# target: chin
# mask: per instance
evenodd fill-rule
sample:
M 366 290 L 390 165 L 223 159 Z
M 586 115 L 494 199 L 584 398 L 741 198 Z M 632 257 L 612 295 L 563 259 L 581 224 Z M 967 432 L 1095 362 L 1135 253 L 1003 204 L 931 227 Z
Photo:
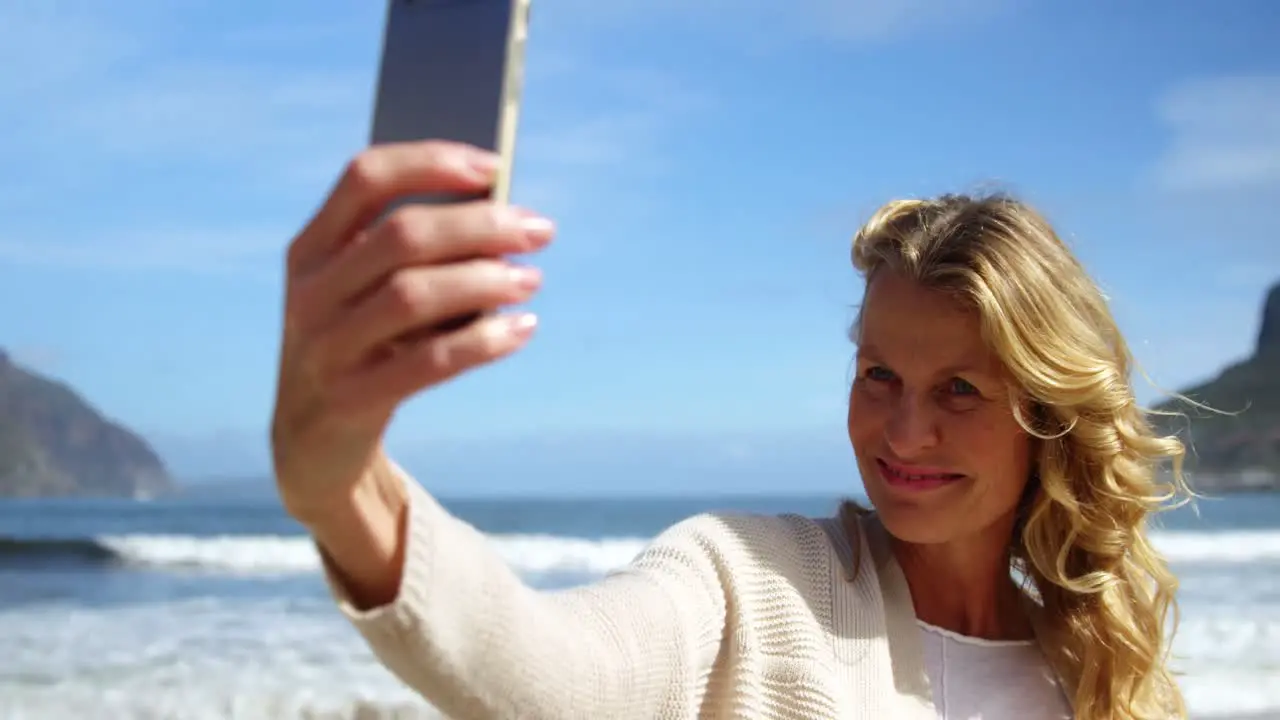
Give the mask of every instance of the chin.
M 944 544 L 954 539 L 960 534 L 952 524 L 956 521 L 948 514 L 904 505 L 891 501 L 884 503 L 878 502 L 873 496 L 872 503 L 887 532 L 898 540 L 917 545 Z

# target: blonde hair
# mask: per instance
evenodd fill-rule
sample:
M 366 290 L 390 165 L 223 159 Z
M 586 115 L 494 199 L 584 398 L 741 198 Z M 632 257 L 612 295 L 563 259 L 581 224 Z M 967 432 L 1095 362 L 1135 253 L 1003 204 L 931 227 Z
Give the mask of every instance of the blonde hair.
M 887 267 L 929 287 L 953 293 L 979 311 L 985 340 L 1000 357 L 1018 387 L 1013 412 L 1039 445 L 1010 550 L 1014 565 L 1039 601 L 1042 638 L 1080 720 L 1130 720 L 1187 716 L 1183 699 L 1167 665 L 1166 621 L 1177 622 L 1176 578 L 1145 535 L 1148 516 L 1190 496 L 1182 474 L 1183 446 L 1176 437 L 1159 436 L 1136 403 L 1130 382 L 1131 355 L 1101 292 L 1046 220 L 1028 205 L 1003 195 L 976 197 L 948 195 L 933 200 L 896 200 L 879 209 L 854 238 L 851 259 L 867 281 Z M 1163 479 L 1158 470 L 1166 461 L 1172 465 Z

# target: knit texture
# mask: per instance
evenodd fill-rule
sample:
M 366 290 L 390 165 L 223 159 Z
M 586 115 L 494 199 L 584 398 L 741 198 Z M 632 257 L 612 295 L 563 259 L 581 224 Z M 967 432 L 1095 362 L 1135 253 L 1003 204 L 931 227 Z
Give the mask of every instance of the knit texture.
M 852 549 L 839 518 L 703 514 L 678 523 L 661 534 L 631 564 L 590 585 L 567 590 L 538 592 L 524 584 L 474 528 L 449 514 L 412 479 L 404 477 L 411 501 L 405 564 L 399 595 L 390 604 L 364 612 L 353 607 L 334 574 L 325 573 L 340 607 L 386 667 L 448 716 L 461 720 L 494 718 L 658 720 L 728 718 L 811 720 L 819 718 L 936 718 L 910 599 L 902 573 L 864 527 Z

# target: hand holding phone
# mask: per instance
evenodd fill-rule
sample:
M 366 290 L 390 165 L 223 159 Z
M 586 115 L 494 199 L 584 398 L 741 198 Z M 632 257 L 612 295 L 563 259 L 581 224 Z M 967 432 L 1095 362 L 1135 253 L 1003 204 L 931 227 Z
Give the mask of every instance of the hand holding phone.
M 370 146 L 353 159 L 327 200 L 289 246 L 278 376 L 270 435 L 276 486 L 287 512 L 313 532 L 359 602 L 380 603 L 396 593 L 400 565 L 396 562 L 405 486 L 386 471 L 391 465 L 382 450 L 384 434 L 397 408 L 410 396 L 523 349 L 535 330 L 536 316 L 508 308 L 528 301 L 542 285 L 538 269 L 511 263 L 506 256 L 536 252 L 547 245 L 555 231 L 551 221 L 508 204 L 527 7 L 524 0 L 391 0 Z
M 506 256 L 536 252 L 553 238 L 551 221 L 508 204 L 528 0 L 390 0 L 370 147 L 355 157 L 321 208 L 289 245 L 285 311 L 272 431 L 273 461 L 280 495 L 291 515 L 310 526 L 349 504 L 379 456 L 381 439 L 396 408 L 413 394 L 521 350 L 535 330 L 536 318 L 529 312 L 504 312 L 505 308 L 528 301 L 541 286 L 539 271 L 511 263 Z

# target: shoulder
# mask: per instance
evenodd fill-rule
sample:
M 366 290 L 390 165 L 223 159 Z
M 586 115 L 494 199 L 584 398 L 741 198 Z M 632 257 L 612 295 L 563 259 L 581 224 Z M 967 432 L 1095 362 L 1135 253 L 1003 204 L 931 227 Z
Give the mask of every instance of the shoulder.
M 675 547 L 717 554 L 740 555 L 746 553 L 771 556 L 801 554 L 812 552 L 817 541 L 824 539 L 823 520 L 792 514 L 764 514 L 733 512 L 708 512 L 689 517 L 669 527 L 656 537 L 647 548 L 652 550 Z
M 797 587 L 827 583 L 835 554 L 829 520 L 792 514 L 763 514 L 728 512 L 696 514 L 669 527 L 654 539 L 634 561 L 632 568 L 655 571 L 696 572 L 713 576 L 717 585 L 725 586 L 756 582 L 766 578 L 783 580 Z

